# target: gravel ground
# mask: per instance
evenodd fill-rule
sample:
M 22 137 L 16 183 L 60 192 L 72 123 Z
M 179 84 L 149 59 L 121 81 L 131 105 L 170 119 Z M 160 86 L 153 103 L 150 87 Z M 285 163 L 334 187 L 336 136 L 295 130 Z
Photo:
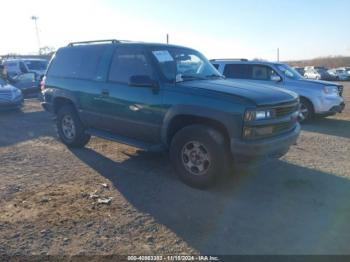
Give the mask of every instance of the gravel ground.
M 348 106 L 343 114 L 313 121 L 304 125 L 297 145 L 283 158 L 239 168 L 227 181 L 210 190 L 204 191 L 195 190 L 179 182 L 171 168 L 167 155 L 146 153 L 131 147 L 104 140 L 93 138 L 85 149 L 69 150 L 58 141 L 53 123 L 47 113 L 43 112 L 37 99 L 28 99 L 22 112 L 0 113 L 0 255 L 32 255 L 45 254 L 55 255 L 150 254 L 350 254 L 350 167 L 350 110 Z M 350 83 L 346 83 L 344 97 L 350 106 Z M 98 204 L 98 198 L 113 198 L 110 204 Z

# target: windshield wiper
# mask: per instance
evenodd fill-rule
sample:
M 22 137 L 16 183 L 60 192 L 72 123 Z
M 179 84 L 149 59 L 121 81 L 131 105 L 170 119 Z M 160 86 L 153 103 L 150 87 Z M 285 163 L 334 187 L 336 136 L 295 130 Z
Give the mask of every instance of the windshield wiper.
M 191 75 L 181 75 L 181 81 L 176 81 L 179 82 L 187 81 L 200 80 L 205 80 L 208 78 L 199 76 Z
M 211 78 L 209 79 L 218 78 L 224 79 L 225 77 L 221 75 L 213 74 L 209 75 L 207 75 L 206 78 Z

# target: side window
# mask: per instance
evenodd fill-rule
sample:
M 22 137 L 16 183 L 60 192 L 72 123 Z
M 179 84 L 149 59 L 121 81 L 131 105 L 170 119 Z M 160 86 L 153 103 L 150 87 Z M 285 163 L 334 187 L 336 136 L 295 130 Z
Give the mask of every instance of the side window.
M 251 74 L 250 72 L 251 70 L 250 66 L 246 64 L 226 64 L 225 67 L 224 71 L 224 75 L 228 78 L 243 79 L 249 79 Z
M 34 82 L 35 80 L 35 74 L 33 73 L 25 73 L 23 74 L 18 76 L 17 80 L 20 81 L 29 81 Z
M 82 46 L 80 47 L 73 47 L 61 50 L 57 53 L 50 67 L 48 74 L 51 75 L 61 77 L 73 78 L 91 80 L 99 80 L 103 77 L 99 73 L 99 68 L 104 54 L 107 48 L 104 46 Z
M 21 72 L 24 73 L 28 73 L 28 71 L 24 63 L 23 62 L 19 62 L 19 67 Z
M 272 75 L 276 75 L 276 72 L 275 74 L 274 70 L 267 66 L 261 65 L 252 65 L 252 75 L 251 79 L 257 80 L 261 80 L 270 81 Z
M 109 80 L 113 82 L 129 83 L 130 77 L 136 75 L 146 75 L 152 77 L 152 68 L 144 52 L 130 48 L 118 48 L 114 54 L 110 70 L 109 76 Z

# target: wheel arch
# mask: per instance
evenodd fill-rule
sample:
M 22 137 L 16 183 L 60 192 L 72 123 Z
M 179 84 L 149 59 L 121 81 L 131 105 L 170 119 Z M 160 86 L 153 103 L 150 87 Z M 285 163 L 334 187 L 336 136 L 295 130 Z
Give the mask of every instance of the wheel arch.
M 53 110 L 54 114 L 57 114 L 58 111 L 62 106 L 67 105 L 71 105 L 76 111 L 76 107 L 75 104 L 72 100 L 72 99 L 65 97 L 55 97 L 53 101 Z
M 225 139 L 229 142 L 231 137 L 234 132 L 238 132 L 241 128 L 241 124 L 235 123 L 235 118 L 228 114 L 223 112 L 217 112 L 213 110 L 208 109 L 189 106 L 184 107 L 177 107 L 170 110 L 165 117 L 162 128 L 161 133 L 161 138 L 164 145 L 169 146 L 173 137 L 178 131 L 187 126 L 194 124 L 200 124 L 212 127 L 222 133 Z M 242 118 L 238 117 L 240 119 Z
M 300 100 L 302 100 L 302 99 L 310 103 L 310 104 L 312 108 L 312 112 L 314 115 L 315 111 L 315 107 L 314 104 L 312 100 L 304 96 L 300 95 Z

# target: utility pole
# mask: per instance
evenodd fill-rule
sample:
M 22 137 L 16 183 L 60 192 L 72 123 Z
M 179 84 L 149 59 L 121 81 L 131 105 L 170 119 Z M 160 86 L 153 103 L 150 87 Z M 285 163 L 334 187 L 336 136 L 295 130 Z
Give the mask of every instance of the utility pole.
M 166 34 L 166 43 L 169 44 L 169 34 Z
M 277 61 L 278 63 L 280 59 L 279 48 L 277 48 Z
M 40 56 L 40 50 L 41 46 L 40 41 L 39 31 L 37 23 L 37 20 L 40 18 L 37 16 L 31 16 L 31 20 L 33 20 L 35 25 L 36 34 L 38 47 L 38 52 Z

